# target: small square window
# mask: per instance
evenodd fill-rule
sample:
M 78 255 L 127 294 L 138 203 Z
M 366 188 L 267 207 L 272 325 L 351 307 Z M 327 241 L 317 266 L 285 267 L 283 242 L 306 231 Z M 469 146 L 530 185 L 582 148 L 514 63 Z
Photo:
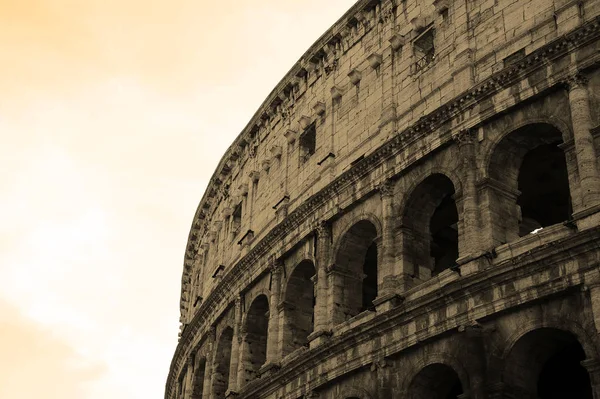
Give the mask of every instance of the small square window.
M 416 57 L 416 68 L 417 72 L 425 69 L 432 63 L 435 58 L 434 35 L 434 28 L 430 28 L 425 30 L 415 39 L 413 44 L 415 57 Z
M 300 137 L 299 141 L 300 153 L 300 158 L 301 164 L 305 162 L 315 153 L 316 149 L 316 130 L 314 122 L 304 131 Z

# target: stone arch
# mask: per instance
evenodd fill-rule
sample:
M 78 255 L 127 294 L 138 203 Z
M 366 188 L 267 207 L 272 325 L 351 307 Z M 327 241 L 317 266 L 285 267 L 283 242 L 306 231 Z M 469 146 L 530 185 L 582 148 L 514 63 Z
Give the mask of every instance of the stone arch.
M 504 392 L 521 397 L 547 399 L 562 397 L 567 397 L 575 399 L 592 399 L 593 393 L 589 374 L 581 364 L 582 360 L 589 359 L 581 342 L 576 335 L 565 329 L 550 327 L 540 327 L 520 334 L 518 339 L 505 349 L 500 377 Z
M 241 368 L 242 375 L 241 382 L 244 384 L 259 377 L 260 368 L 266 363 L 268 332 L 269 308 L 269 301 L 267 295 L 261 294 L 254 298 L 246 314 L 245 321 L 243 325 L 242 339 Z
M 228 389 L 229 381 L 229 376 L 231 360 L 231 353 L 233 338 L 233 328 L 228 326 L 223 329 L 220 335 L 217 343 L 213 366 L 212 390 L 214 398 L 224 398 Z
M 408 373 L 406 373 L 401 386 L 405 392 L 407 392 L 411 383 L 421 370 L 425 369 L 428 366 L 435 364 L 442 364 L 454 370 L 458 376 L 465 390 L 469 387 L 470 383 L 469 374 L 463 364 L 455 357 L 446 353 L 431 353 L 418 360 L 414 366 L 410 368 Z
M 334 300 L 339 306 L 338 310 L 334 316 L 334 324 L 344 321 L 364 311 L 373 307 L 372 301 L 377 297 L 377 281 L 378 253 L 377 244 L 380 230 L 371 220 L 365 218 L 357 221 L 341 235 L 334 253 L 335 271 L 339 284 L 335 284 L 334 295 Z
M 270 295 L 269 290 L 265 287 L 255 287 L 258 289 L 252 289 L 251 295 L 244 297 L 245 309 L 249 310 L 252 304 L 258 297 L 263 296 L 269 299 Z M 246 311 L 242 312 L 241 323 L 242 327 L 247 325 L 247 319 L 250 311 Z
M 204 381 L 207 374 L 206 370 L 207 364 L 206 357 L 202 357 L 196 360 L 192 384 L 192 392 L 191 399 L 202 399 L 204 390 Z
M 589 333 L 596 328 L 592 325 L 583 325 L 573 320 L 565 318 L 535 318 L 515 324 L 515 330 L 506 339 L 497 342 L 491 354 L 490 371 L 490 376 L 500 376 L 505 366 L 505 360 L 517 341 L 530 332 L 540 329 L 553 329 L 565 331 L 573 335 L 582 346 L 587 358 L 595 358 L 600 357 L 600 350 L 595 342 L 594 333 Z
M 491 226 L 491 241 L 494 246 L 512 241 L 531 232 L 569 219 L 572 213 L 570 181 L 573 181 L 564 150 L 560 146 L 568 135 L 567 131 L 547 122 L 533 122 L 529 120 L 497 136 L 494 143 L 490 145 L 484 159 L 486 183 L 482 191 L 482 199 L 486 206 L 487 213 L 484 218 L 484 224 Z
M 564 142 L 569 141 L 573 136 L 572 130 L 569 124 L 566 122 L 550 115 L 541 114 L 534 117 L 528 117 L 524 118 L 517 123 L 510 124 L 504 128 L 498 133 L 486 138 L 487 143 L 485 149 L 482 153 L 482 157 L 484 162 L 483 177 L 487 177 L 489 169 L 491 156 L 498 144 L 505 138 L 513 132 L 528 125 L 541 124 L 545 124 L 550 125 L 557 129 L 560 133 Z
M 381 233 L 382 229 L 382 224 L 380 218 L 376 215 L 370 212 L 362 212 L 354 216 L 341 223 L 342 226 L 340 230 L 341 232 L 338 237 L 336 237 L 334 241 L 334 245 L 332 247 L 334 255 L 337 253 L 343 243 L 344 236 L 346 235 L 353 226 L 362 221 L 367 221 L 371 223 L 374 227 L 376 231 L 378 237 Z
M 404 206 L 400 215 L 401 233 L 400 251 L 404 262 L 409 265 L 408 270 L 412 270 L 413 276 L 420 281 L 424 281 L 446 269 L 454 267 L 458 258 L 459 214 L 454 197 L 456 191 L 454 183 L 447 175 L 440 173 L 434 173 L 413 185 L 404 202 Z
M 308 345 L 308 336 L 314 331 L 314 316 L 315 296 L 313 278 L 317 272 L 314 263 L 310 260 L 306 259 L 297 264 L 287 279 L 283 294 L 283 340 L 282 344 L 283 348 L 283 356 L 287 355 L 295 350 Z
M 468 375 L 464 367 L 455 358 L 448 355 L 440 354 L 434 354 L 418 364 L 406 378 L 404 384 L 407 399 L 427 399 L 431 398 L 442 399 L 456 399 L 463 393 L 469 391 L 469 380 Z
M 354 386 L 350 386 L 343 389 L 341 393 L 335 398 L 339 399 L 372 399 L 372 395 L 364 388 Z
M 448 167 L 437 165 L 428 164 L 428 166 L 423 165 L 423 169 L 411 179 L 411 182 L 408 186 L 396 185 L 394 191 L 394 195 L 400 199 L 397 202 L 395 211 L 397 215 L 402 215 L 406 208 L 412 194 L 423 181 L 433 175 L 443 175 L 451 181 L 455 189 L 455 192 L 457 196 L 462 194 L 462 181 L 460 177 L 456 172 L 459 168 L 459 163 L 455 162 L 453 170 Z M 402 225 L 401 219 L 397 224 Z

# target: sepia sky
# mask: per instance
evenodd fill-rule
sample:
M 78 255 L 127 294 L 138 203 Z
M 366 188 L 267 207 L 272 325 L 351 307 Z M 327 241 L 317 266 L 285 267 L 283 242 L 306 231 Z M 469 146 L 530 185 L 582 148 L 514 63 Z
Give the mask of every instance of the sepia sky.
M 180 282 L 185 244 L 196 207 L 221 155 L 249 120 L 269 92 L 315 40 L 353 4 L 355 0 L 0 0 L 0 398 L 123 399 L 162 398 L 170 361 L 177 342 Z

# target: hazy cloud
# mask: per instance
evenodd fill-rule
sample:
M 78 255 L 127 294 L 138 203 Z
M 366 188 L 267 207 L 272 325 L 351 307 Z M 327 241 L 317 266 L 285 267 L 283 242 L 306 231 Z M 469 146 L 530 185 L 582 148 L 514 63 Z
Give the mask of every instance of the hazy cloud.
M 48 329 L 26 318 L 14 307 L 0 300 L 0 356 L 3 360 L 0 364 L 0 397 L 10 399 L 43 397 L 50 399 L 80 399 L 86 396 L 89 383 L 102 377 L 106 370 L 106 365 L 96 362 L 90 362 L 65 341 L 57 337 Z

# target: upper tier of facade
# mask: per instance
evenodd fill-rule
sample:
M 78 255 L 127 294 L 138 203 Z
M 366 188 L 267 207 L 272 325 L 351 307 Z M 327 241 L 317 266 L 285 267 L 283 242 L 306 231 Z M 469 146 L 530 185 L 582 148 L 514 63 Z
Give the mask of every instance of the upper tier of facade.
M 194 217 L 185 256 L 181 301 L 181 323 L 189 323 L 199 302 L 198 297 L 207 298 L 215 285 L 213 275 L 225 275 L 258 242 L 289 214 L 306 204 L 308 199 L 344 176 L 352 174 L 353 165 L 375 154 L 377 149 L 397 135 L 407 138 L 439 135 L 439 127 L 457 129 L 478 123 L 477 118 L 465 123 L 452 117 L 499 87 L 511 76 L 496 76 L 498 71 L 530 54 L 575 26 L 568 0 L 489 1 L 363 0 L 358 2 L 310 48 L 285 76 L 264 102 L 243 131 L 225 153 L 211 179 Z M 588 20 L 598 13 L 595 3 L 585 2 L 584 14 Z
M 200 358 L 205 359 L 208 398 L 224 397 L 227 387 L 249 397 L 299 397 L 311 389 L 302 386 L 310 359 L 318 367 L 317 351 L 335 341 L 321 358 L 349 349 L 358 327 L 367 329 L 407 316 L 405 337 L 401 351 L 431 335 L 412 336 L 428 327 L 407 327 L 411 320 L 433 308 L 441 292 L 458 299 L 460 290 L 489 283 L 488 277 L 500 286 L 508 275 L 502 268 L 516 268 L 555 245 L 565 248 L 600 238 L 600 180 L 597 167 L 600 144 L 600 51 L 600 0 L 360 0 L 317 41 L 277 85 L 221 159 L 194 216 L 185 254 L 180 305 L 182 330 L 167 382 L 165 398 L 187 397 L 182 391 Z M 341 356 L 327 378 L 314 377 L 314 386 L 322 386 L 345 373 L 363 367 L 368 356 L 384 356 L 368 350 L 341 372 Z M 264 378 L 268 393 L 250 382 L 270 370 L 268 365 L 290 365 L 298 363 L 282 383 Z M 270 334 L 252 342 L 263 353 L 253 361 L 246 352 L 258 353 L 241 337 L 268 328 Z M 307 280 L 311 282 L 312 303 L 301 304 Z M 441 334 L 467 316 L 426 333 Z M 489 315 L 512 306 L 508 303 L 489 310 Z M 583 260 L 576 284 L 585 280 Z M 291 331 L 301 331 L 301 338 L 291 336 Z M 488 299 L 509 294 L 494 292 Z M 227 356 L 226 367 L 218 361 Z

